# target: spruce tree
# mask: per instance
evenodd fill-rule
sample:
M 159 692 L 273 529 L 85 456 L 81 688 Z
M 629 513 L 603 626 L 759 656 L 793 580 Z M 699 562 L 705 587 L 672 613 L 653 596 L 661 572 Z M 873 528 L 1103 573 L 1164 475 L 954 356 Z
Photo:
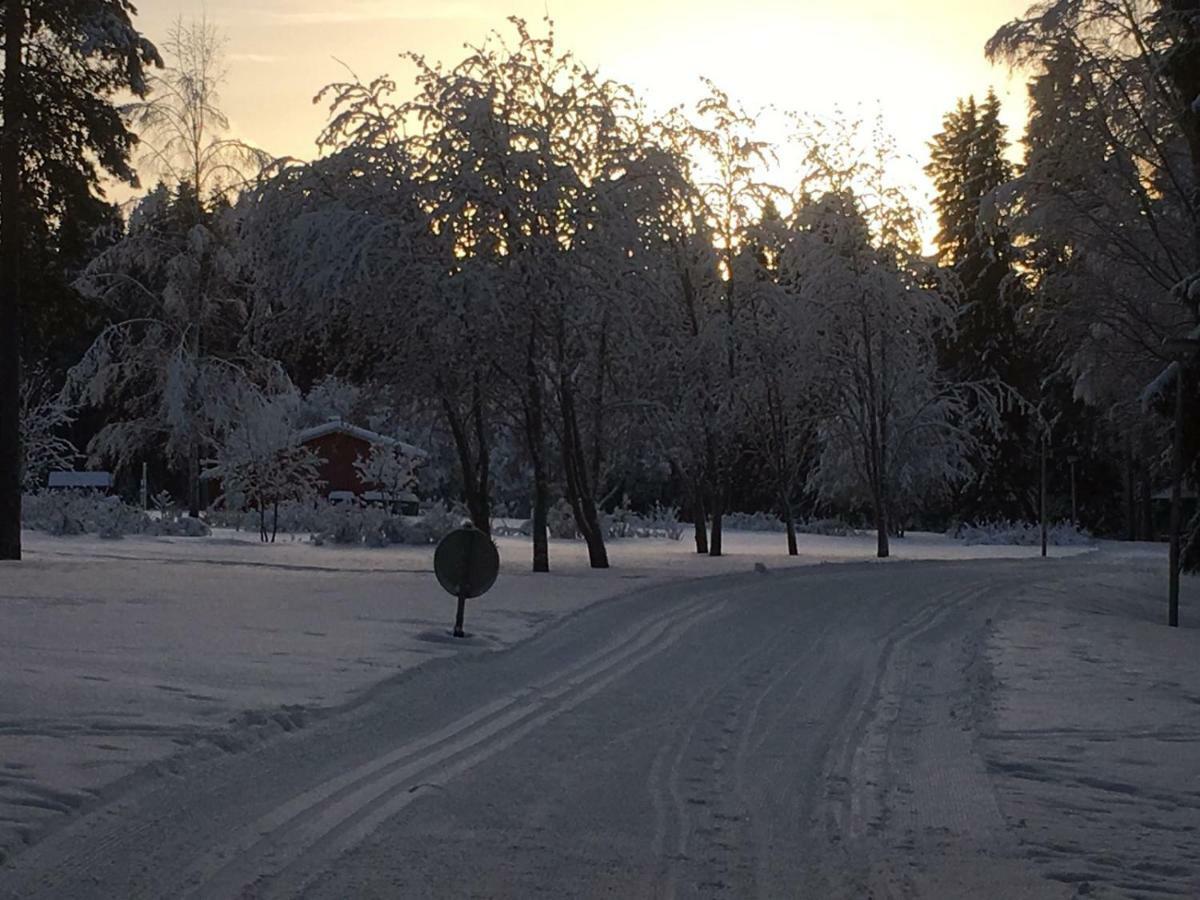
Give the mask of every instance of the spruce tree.
M 55 223 L 75 221 L 96 201 L 105 174 L 132 182 L 136 179 L 128 160 L 135 139 L 111 99 L 124 90 L 140 96 L 145 92 L 144 68 L 161 63 L 154 46 L 136 31 L 131 21 L 137 10 L 128 0 L 5 0 L 0 26 L 4 50 L 0 136 L 0 449 L 0 559 L 20 559 L 21 457 L 19 411 L 22 332 L 22 261 L 33 239 Z
M 961 101 L 944 117 L 943 130 L 931 141 L 931 161 L 926 170 L 936 187 L 934 206 L 940 227 L 936 239 L 940 263 L 957 277 L 959 296 L 956 334 L 942 345 L 943 364 L 964 381 L 999 381 L 1029 397 L 1036 389 L 1036 366 L 1021 339 L 1020 328 L 1024 289 L 1014 272 L 1012 239 L 1003 219 L 999 192 L 1014 176 L 1014 167 L 1006 155 L 1009 146 L 999 100 L 991 90 L 981 104 L 972 97 Z M 980 516 L 1029 516 L 1032 511 L 1024 502 L 1026 481 L 1031 477 L 1025 445 L 1026 416 L 1015 408 L 1006 415 L 1005 431 L 994 444 L 994 452 L 990 460 L 981 460 L 974 498 L 968 498 L 969 513 Z

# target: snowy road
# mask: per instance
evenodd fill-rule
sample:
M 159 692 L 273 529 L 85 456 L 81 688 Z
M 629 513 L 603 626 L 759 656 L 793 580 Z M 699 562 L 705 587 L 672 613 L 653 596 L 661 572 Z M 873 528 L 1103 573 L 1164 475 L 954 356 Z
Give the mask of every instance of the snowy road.
M 181 758 L 157 776 L 144 773 L 113 800 L 70 822 L 0 870 L 2 897 L 839 897 L 959 897 L 1200 896 L 1200 679 L 1196 674 L 1200 631 L 1165 632 L 1128 603 L 1127 563 L 1091 561 L 857 564 L 714 578 L 649 589 L 592 607 L 505 653 L 465 650 L 387 683 L 349 710 L 264 742 L 247 739 Z M 1152 686 L 1157 705 L 1114 706 Z

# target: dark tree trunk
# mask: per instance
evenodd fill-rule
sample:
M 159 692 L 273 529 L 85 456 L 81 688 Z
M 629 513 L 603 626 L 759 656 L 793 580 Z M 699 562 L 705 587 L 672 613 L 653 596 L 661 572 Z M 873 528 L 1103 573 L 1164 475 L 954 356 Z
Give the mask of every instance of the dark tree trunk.
M 707 518 L 702 489 L 697 487 L 695 491 L 694 508 L 694 525 L 696 552 L 700 555 L 707 555 L 709 547 L 708 543 Z
M 534 487 L 531 508 L 531 518 L 533 549 L 532 567 L 534 572 L 549 572 L 548 521 L 549 487 L 544 464 L 534 465 Z
M 560 403 L 563 422 L 563 460 L 569 499 L 578 529 L 587 543 L 590 566 L 595 569 L 607 569 L 609 565 L 606 546 L 584 453 L 571 385 L 564 380 L 560 385 Z
M 544 573 L 550 571 L 548 535 L 549 486 L 543 446 L 536 450 L 531 450 L 531 460 L 533 471 L 533 483 L 531 519 L 532 531 L 532 571 Z M 531 442 L 536 438 L 532 433 L 528 435 Z M 527 426 L 532 430 L 535 426 L 531 424 Z
M 1153 503 L 1153 485 L 1149 471 L 1143 467 L 1141 475 L 1142 496 L 1141 509 L 1143 540 L 1154 541 L 1157 537 L 1154 524 Z
M 187 465 L 187 481 L 189 516 L 193 518 L 199 518 L 200 512 L 200 449 L 198 440 L 193 440 L 189 450 Z
M 789 556 L 795 557 L 799 555 L 795 519 L 791 503 L 785 494 L 782 500 L 782 507 L 786 529 L 788 552 Z
M 475 444 L 473 448 L 467 425 L 452 402 L 444 396 L 442 400 L 442 408 L 453 437 L 463 480 L 464 497 L 473 526 L 487 534 L 491 534 L 490 501 L 490 453 L 484 422 L 481 393 L 477 385 L 473 389 L 472 423 L 475 434 Z
M 586 529 L 583 533 L 589 551 L 589 566 L 594 569 L 607 569 L 610 565 L 606 545 L 604 532 L 597 508 L 591 498 L 581 498 L 581 511 L 583 520 L 586 524 Z
M 21 556 L 21 535 L 22 453 L 20 428 L 21 334 L 20 264 L 24 237 L 22 232 L 21 137 L 24 113 L 24 76 L 22 50 L 26 27 L 25 0 L 7 0 L 4 10 L 4 61 L 3 130 L 0 134 L 0 560 L 19 560 Z
M 273 515 L 271 537 L 271 544 L 275 543 L 276 541 L 278 531 L 279 509 L 279 503 L 277 499 L 273 504 Z
M 1124 480 L 1126 533 L 1127 541 L 1137 541 L 1137 515 L 1135 495 L 1135 478 L 1131 445 L 1131 441 L 1127 433 L 1125 437 L 1123 452 L 1124 458 Z
M 527 396 L 524 409 L 526 434 L 534 478 L 532 526 L 532 571 L 541 573 L 549 572 L 548 517 L 549 492 L 546 466 L 544 398 L 540 372 L 537 367 L 537 326 L 531 329 L 526 364 Z
M 882 559 L 890 557 L 890 548 L 888 526 L 887 504 L 882 494 L 882 489 L 877 486 L 874 492 L 874 509 L 876 521 L 877 539 L 877 557 Z

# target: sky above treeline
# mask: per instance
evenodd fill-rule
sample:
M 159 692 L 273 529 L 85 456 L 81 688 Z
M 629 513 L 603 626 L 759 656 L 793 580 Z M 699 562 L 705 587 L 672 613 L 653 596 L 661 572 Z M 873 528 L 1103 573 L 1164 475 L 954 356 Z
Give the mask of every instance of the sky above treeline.
M 227 35 L 228 76 L 221 98 L 238 136 L 274 154 L 310 159 L 327 110 L 311 101 L 322 85 L 346 78 L 346 66 L 366 81 L 385 72 L 397 77 L 401 91 L 410 89 L 412 69 L 398 55 L 409 50 L 452 64 L 464 57 L 464 43 L 477 44 L 514 14 L 536 23 L 548 14 L 554 21 L 559 44 L 605 75 L 635 86 L 652 111 L 695 100 L 702 92 L 701 76 L 709 78 L 751 110 L 769 106 L 826 115 L 838 107 L 852 115 L 881 115 L 910 164 L 901 176 L 916 188 L 918 205 L 927 208 L 929 186 L 920 171 L 928 155 L 926 145 L 957 98 L 994 87 L 1004 101 L 1012 140 L 1020 139 L 1025 111 L 1024 79 L 986 61 L 982 45 L 1000 25 L 1024 12 L 1031 0 L 602 0 L 137 0 L 139 29 L 161 43 L 174 20 L 206 17 Z M 766 139 L 783 139 L 767 130 Z

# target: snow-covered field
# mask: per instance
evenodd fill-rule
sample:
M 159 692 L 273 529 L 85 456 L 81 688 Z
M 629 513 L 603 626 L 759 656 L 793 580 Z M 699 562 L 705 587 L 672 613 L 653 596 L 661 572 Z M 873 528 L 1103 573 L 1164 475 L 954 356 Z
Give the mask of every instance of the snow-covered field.
M 455 603 L 439 589 L 432 575 L 432 548 L 321 548 L 298 539 L 263 546 L 251 535 L 220 531 L 207 539 L 58 539 L 26 533 L 26 562 L 0 567 L 0 848 L 28 839 L 57 814 L 85 803 L 102 787 L 144 765 L 219 733 L 249 710 L 274 710 L 283 728 L 313 708 L 342 707 L 381 681 L 435 656 L 511 646 L 550 622 L 603 599 L 654 583 L 755 568 L 871 559 L 875 538 L 802 538 L 802 557 L 788 560 L 779 534 L 727 534 L 724 559 L 696 558 L 689 541 L 614 541 L 611 571 L 591 571 L 582 544 L 552 542 L 552 575 L 530 575 L 527 539 L 498 539 L 504 566 L 496 590 L 468 606 L 467 625 L 475 640 L 459 645 L 447 641 Z M 1087 716 L 1087 666 L 1128 667 L 1131 701 L 1105 697 L 1130 712 L 1129 728 L 1154 718 L 1154 706 L 1141 701 L 1151 687 L 1137 674 L 1146 654 L 1119 613 L 1105 607 L 1101 624 L 1053 621 L 1044 604 L 1034 604 L 1037 614 L 998 638 L 995 668 L 1022 696 L 1037 701 L 1040 688 L 1072 690 L 1082 716 Z M 915 534 L 892 545 L 897 559 L 1034 558 L 1037 548 L 965 546 L 935 535 Z M 1100 662 L 1087 660 L 1058 639 L 1043 653 L 1043 638 L 1062 634 L 1095 644 L 1111 640 L 1119 653 Z M 1145 586 L 1147 572 L 1165 561 L 1159 547 L 1126 552 L 1129 577 Z M 1200 677 L 1177 663 L 1155 677 L 1192 685 L 1200 698 Z M 1001 727 L 1034 742 L 1048 739 L 1024 722 L 1002 720 Z M 1022 702 L 1012 716 L 1039 716 L 1039 708 Z M 1087 553 L 1083 548 L 1061 548 L 1056 557 Z

